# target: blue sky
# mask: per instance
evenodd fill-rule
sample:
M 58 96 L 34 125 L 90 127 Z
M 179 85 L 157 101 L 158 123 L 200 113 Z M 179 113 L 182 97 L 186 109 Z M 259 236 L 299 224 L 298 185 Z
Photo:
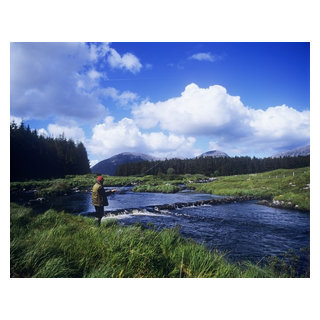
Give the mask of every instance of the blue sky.
M 18 122 L 22 120 L 43 135 L 56 136 L 62 133 L 67 137 L 84 143 L 92 164 L 118 153 L 127 151 L 146 153 L 160 158 L 181 157 L 192 157 L 213 149 L 221 150 L 232 156 L 245 155 L 262 157 L 308 144 L 310 140 L 310 53 L 309 43 L 209 43 L 173 43 L 39 43 L 11 43 L 11 106 L 10 110 L 11 118 Z

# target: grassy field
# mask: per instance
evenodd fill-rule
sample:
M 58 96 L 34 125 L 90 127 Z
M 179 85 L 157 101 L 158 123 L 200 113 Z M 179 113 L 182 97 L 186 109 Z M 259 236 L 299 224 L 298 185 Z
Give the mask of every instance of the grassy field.
M 10 262 L 11 277 L 35 277 L 44 278 L 55 277 L 72 278 L 93 277 L 141 277 L 145 278 L 194 277 L 216 277 L 220 278 L 257 277 L 296 277 L 295 267 L 275 258 L 270 259 L 268 264 L 263 267 L 248 262 L 244 263 L 228 263 L 222 254 L 216 251 L 212 252 L 191 240 L 182 238 L 177 229 L 165 229 L 161 231 L 156 231 L 151 227 L 146 229 L 139 225 L 127 227 L 119 226 L 115 221 L 109 220 L 103 222 L 100 228 L 96 227 L 93 219 L 86 218 L 52 210 L 39 214 L 31 209 L 11 204 L 11 239 Z
M 82 190 L 84 189 L 90 190 L 95 182 L 96 174 L 88 174 L 86 175 L 69 175 L 64 178 L 58 179 L 33 180 L 22 182 L 11 182 L 10 188 L 12 192 L 18 192 L 31 190 L 35 190 L 38 197 L 47 197 L 59 195 L 71 192 L 75 188 Z M 202 178 L 206 178 L 202 175 L 191 175 L 169 176 L 165 175 L 161 176 L 156 176 L 148 175 L 141 177 L 132 176 L 126 177 L 121 177 L 104 175 L 104 186 L 114 186 L 118 187 L 131 185 L 136 186 L 133 191 L 142 192 L 140 191 L 155 192 L 176 192 L 181 189 L 177 185 L 184 183 L 186 183 L 191 180 L 196 181 Z
M 310 167 L 295 169 L 281 169 L 262 173 L 242 175 L 218 177 L 212 182 L 204 183 L 198 182 L 209 178 L 202 175 L 169 175 L 155 176 L 149 175 L 142 177 L 117 177 L 104 175 L 105 179 L 104 186 L 119 186 L 134 185 L 133 191 L 140 192 L 158 192 L 171 193 L 181 191 L 181 184 L 185 184 L 190 188 L 195 189 L 196 192 L 209 193 L 220 195 L 233 196 L 249 195 L 280 202 L 278 203 L 285 207 L 293 207 L 303 210 L 310 210 Z M 22 182 L 11 182 L 11 192 L 35 189 L 38 197 L 52 197 L 63 194 L 72 192 L 73 189 L 90 190 L 95 181 L 96 174 L 89 174 L 85 175 L 67 176 L 63 179 L 58 179 Z
M 133 191 L 138 192 L 153 192 L 170 193 L 174 193 L 180 191 L 182 188 L 178 186 L 168 183 L 164 183 L 166 184 L 158 184 L 156 185 L 146 184 L 139 186 L 134 187 Z
M 218 177 L 215 181 L 203 184 L 199 183 L 191 183 L 188 186 L 194 189 L 198 192 L 210 193 L 220 195 L 229 195 L 233 196 L 250 195 L 267 199 L 282 201 L 284 206 L 287 204 L 303 210 L 310 210 L 310 167 L 294 169 L 282 169 L 256 174 L 252 174 L 232 176 Z
M 91 188 L 95 182 L 96 174 L 88 174 L 84 175 L 68 175 L 64 178 L 55 179 L 33 180 L 26 181 L 20 182 L 11 182 L 10 186 L 11 192 L 17 192 L 31 190 L 37 190 L 37 194 L 40 196 L 58 195 L 61 194 L 71 192 L 73 188 L 86 189 L 91 189 Z M 133 182 L 138 183 L 144 178 L 134 177 L 112 177 L 104 174 L 104 186 L 124 186 L 129 184 Z

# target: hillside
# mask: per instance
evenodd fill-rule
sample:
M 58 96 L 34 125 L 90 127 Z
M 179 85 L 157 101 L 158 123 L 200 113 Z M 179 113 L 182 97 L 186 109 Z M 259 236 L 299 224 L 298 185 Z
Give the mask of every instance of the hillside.
M 310 145 L 306 145 L 308 146 L 305 146 L 291 150 L 279 153 L 276 154 L 271 157 L 273 158 L 290 157 L 306 156 L 310 155 Z
M 269 204 L 273 206 L 305 210 L 310 211 L 310 167 L 303 167 L 305 168 L 287 169 L 281 169 L 260 173 L 242 175 L 226 176 L 216 178 L 213 182 L 205 183 L 190 183 L 188 186 L 196 190 L 196 192 L 210 193 L 218 195 L 240 196 L 247 195 L 253 196 L 271 201 L 262 204 Z
M 156 159 L 154 157 L 144 154 L 140 153 L 136 153 L 124 152 L 99 162 L 91 168 L 91 172 L 94 173 L 103 174 L 114 175 L 119 165 L 125 164 L 128 163 L 134 163 L 142 161 L 152 161 Z

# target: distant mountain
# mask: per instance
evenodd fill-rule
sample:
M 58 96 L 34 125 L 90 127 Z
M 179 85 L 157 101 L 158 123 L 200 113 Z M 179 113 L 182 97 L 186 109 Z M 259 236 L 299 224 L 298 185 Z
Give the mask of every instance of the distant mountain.
M 228 158 L 229 156 L 225 153 L 221 151 L 217 150 L 211 150 L 213 151 L 209 151 L 204 153 L 197 157 L 197 158 L 202 157 L 211 157 L 215 158 L 226 157 Z
M 145 154 L 137 153 L 124 152 L 116 155 L 107 159 L 103 160 L 99 162 L 91 168 L 91 172 L 94 173 L 106 174 L 110 175 L 114 175 L 116 171 L 118 166 L 127 163 L 137 162 L 144 161 L 148 161 L 157 160 L 151 156 Z
M 291 150 L 284 152 L 278 153 L 272 156 L 272 158 L 290 157 L 305 156 L 310 155 L 310 145 L 308 145 L 292 150 Z

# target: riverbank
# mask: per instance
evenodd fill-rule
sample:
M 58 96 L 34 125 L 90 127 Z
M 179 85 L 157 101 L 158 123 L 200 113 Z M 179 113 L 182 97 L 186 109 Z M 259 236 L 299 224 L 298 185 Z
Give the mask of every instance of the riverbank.
M 310 211 L 310 167 L 304 167 L 306 168 L 292 169 L 281 169 L 257 174 L 253 174 L 219 177 L 212 182 L 204 183 L 191 183 L 186 186 L 193 189 L 197 192 L 208 193 L 219 195 L 238 196 L 244 196 L 246 195 L 255 197 L 266 200 L 259 203 L 263 204 L 283 208 L 297 209 L 306 211 Z
M 211 252 L 205 247 L 190 240 L 181 237 L 178 229 L 164 229 L 158 232 L 149 225 L 147 229 L 141 225 L 135 225 L 128 227 L 120 226 L 113 220 L 105 220 L 99 228 L 95 226 L 94 220 L 61 212 L 57 212 L 52 209 L 40 214 L 30 208 L 26 208 L 15 204 L 11 204 L 11 259 L 11 277 L 53 277 L 60 278 L 71 277 L 75 278 L 82 277 L 124 277 L 128 278 L 141 277 L 145 278 L 198 277 L 204 278 L 209 277 L 228 278 L 297 277 L 294 266 L 277 258 L 270 258 L 264 267 L 249 262 L 229 263 L 222 253 L 215 251 Z
M 239 175 L 218 177 L 208 177 L 201 175 L 170 175 L 154 176 L 150 175 L 142 177 L 117 177 L 105 175 L 104 185 L 107 187 L 128 186 L 134 186 L 133 191 L 138 192 L 151 192 L 174 193 L 187 188 L 197 191 L 195 192 L 238 197 L 241 196 L 248 196 L 265 200 L 261 204 L 286 208 L 296 209 L 310 211 L 310 167 L 295 169 L 282 169 L 256 174 Z M 75 176 L 70 175 L 62 179 L 19 182 L 12 182 L 10 186 L 12 199 L 14 200 L 16 196 L 25 195 L 29 194 L 32 199 L 42 201 L 48 198 L 75 192 L 90 192 L 96 176 L 95 174 L 87 174 L 89 175 Z

